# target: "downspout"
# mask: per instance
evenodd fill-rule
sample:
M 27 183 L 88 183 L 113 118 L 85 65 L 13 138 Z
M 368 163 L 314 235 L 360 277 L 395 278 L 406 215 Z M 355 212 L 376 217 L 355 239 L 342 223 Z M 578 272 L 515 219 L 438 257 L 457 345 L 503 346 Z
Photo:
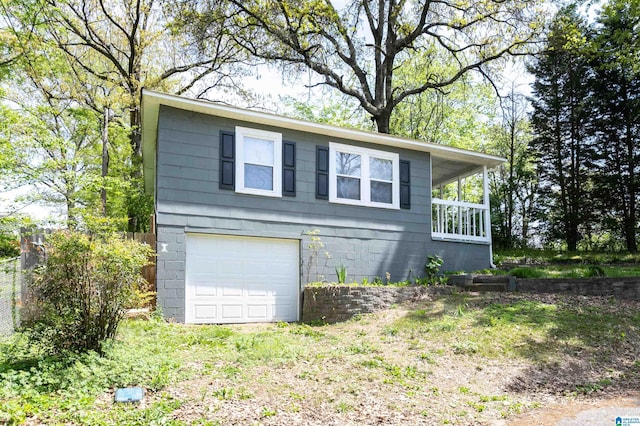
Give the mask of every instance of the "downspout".
M 489 242 L 489 264 L 491 269 L 497 269 L 493 262 L 491 229 L 490 206 L 488 172 L 486 164 L 483 168 L 483 200 L 486 211 L 485 218 L 485 233 L 487 238 Z

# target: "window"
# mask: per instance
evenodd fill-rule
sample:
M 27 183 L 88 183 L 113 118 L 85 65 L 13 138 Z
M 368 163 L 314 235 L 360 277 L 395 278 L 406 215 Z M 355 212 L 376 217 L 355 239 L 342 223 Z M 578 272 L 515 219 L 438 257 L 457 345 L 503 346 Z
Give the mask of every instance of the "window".
M 330 202 L 399 209 L 399 158 L 398 154 L 358 147 L 333 143 L 329 144 L 329 173 L 330 177 L 329 198 Z
M 236 127 L 236 191 L 241 193 L 279 197 L 282 195 L 282 135 L 277 133 L 242 127 Z

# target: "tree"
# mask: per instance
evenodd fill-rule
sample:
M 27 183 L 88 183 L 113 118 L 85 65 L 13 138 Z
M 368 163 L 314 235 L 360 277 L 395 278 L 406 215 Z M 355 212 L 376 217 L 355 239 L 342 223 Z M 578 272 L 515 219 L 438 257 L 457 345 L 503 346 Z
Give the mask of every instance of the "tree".
M 551 27 L 545 50 L 537 56 L 529 71 L 535 76 L 532 122 L 536 135 L 532 143 L 540 162 L 541 186 L 545 199 L 552 236 L 563 237 L 569 250 L 576 251 L 582 226 L 592 219 L 592 193 L 593 147 L 587 143 L 586 128 L 590 114 L 586 107 L 588 92 L 583 80 L 589 71 L 584 54 L 585 36 L 585 26 L 573 6 L 559 10 Z
M 638 175 L 640 164 L 640 40 L 638 36 L 638 27 L 640 23 L 640 0 L 624 1 L 615 0 L 605 4 L 596 22 L 590 48 L 590 56 L 594 77 L 590 80 L 593 93 L 590 104 L 591 118 L 590 134 L 597 139 L 598 151 L 598 179 L 595 179 L 603 227 L 622 237 L 626 250 L 633 252 L 637 251 L 637 231 Z
M 513 82 L 509 94 L 501 99 L 501 124 L 494 127 L 491 149 L 496 155 L 504 156 L 508 161 L 490 174 L 491 204 L 492 211 L 491 216 L 494 227 L 492 234 L 494 242 L 498 247 L 509 248 L 520 246 L 526 247 L 529 237 L 530 225 L 535 213 L 535 207 L 538 196 L 538 178 L 536 161 L 529 147 L 533 135 L 529 120 L 528 102 L 524 96 L 516 92 Z
M 99 0 L 30 0 L 6 6 L 2 11 L 6 21 L 14 28 L 13 35 L 19 39 L 24 51 L 37 55 L 54 47 L 60 50 L 70 67 L 71 73 L 79 83 L 69 94 L 71 99 L 94 110 L 101 121 L 100 130 L 109 127 L 108 122 L 121 125 L 129 134 L 130 156 L 128 163 L 130 186 L 127 201 L 130 231 L 142 230 L 147 222 L 150 201 L 142 189 L 142 147 L 139 129 L 141 117 L 139 101 L 142 87 L 155 88 L 180 93 L 192 90 L 200 95 L 227 78 L 229 65 L 240 61 L 243 57 L 235 46 L 228 42 L 223 32 L 218 32 L 218 38 L 210 37 L 205 44 L 210 54 L 206 59 L 199 55 L 189 39 L 173 28 L 175 10 L 170 2 L 151 0 L 121 0 L 114 2 Z M 95 96 L 102 87 L 105 93 Z M 110 142 L 103 137 L 103 145 Z M 224 24 L 220 21 L 217 29 Z
M 538 0 L 500 2 L 485 0 L 462 2 L 451 0 L 434 1 L 352 0 L 339 12 L 329 0 L 298 2 L 290 0 L 230 0 L 225 21 L 234 40 L 254 57 L 312 69 L 322 80 L 320 84 L 328 85 L 355 99 L 376 124 L 378 132 L 389 133 L 392 114 L 395 108 L 410 97 L 427 91 L 444 90 L 472 70 L 486 75 L 488 65 L 503 56 L 523 54 L 536 39 L 540 27 L 538 20 L 544 15 L 538 12 Z M 426 66 L 422 75 L 410 83 L 399 81 L 395 78 L 397 71 L 411 63 L 416 52 L 424 54 Z M 191 27 L 193 32 L 214 24 L 216 17 L 205 1 L 192 8 L 192 16 L 197 16 Z M 437 66 L 443 56 L 448 67 Z
M 371 131 L 371 123 L 362 113 L 358 106 L 353 104 L 351 99 L 345 95 L 338 94 L 338 96 L 330 96 L 313 99 L 313 103 L 307 100 L 303 101 L 290 96 L 282 97 L 280 99 L 281 104 L 284 105 L 284 113 L 289 116 L 304 120 L 363 130 Z
M 4 110 L 6 118 L 10 119 L 2 134 L 6 143 L 0 146 L 0 157 L 7 160 L 1 163 L 3 187 L 8 189 L 29 185 L 32 189 L 25 197 L 27 202 L 41 201 L 51 204 L 61 204 L 65 206 L 68 226 L 73 227 L 85 221 L 95 206 L 97 187 L 124 188 L 128 185 L 121 165 L 102 177 L 98 174 L 100 157 L 97 149 L 100 138 L 99 115 L 96 105 L 104 101 L 107 87 L 100 87 L 72 67 L 64 53 L 46 41 L 37 30 L 37 23 L 25 31 L 20 22 L 37 22 L 39 13 L 36 9 L 25 8 L 16 19 L 8 22 L 7 28 L 13 35 L 14 42 L 21 52 L 12 65 L 14 72 L 13 78 L 4 85 L 5 98 L 10 101 L 11 107 Z M 118 162 L 125 163 L 128 152 L 122 138 L 124 132 L 116 125 L 107 129 L 108 138 L 112 139 L 111 154 Z M 124 204 L 121 197 L 114 197 L 115 204 Z M 115 216 L 121 216 L 121 206 Z
M 468 149 L 483 149 L 486 145 L 489 133 L 489 125 L 495 117 L 496 100 L 491 85 L 481 81 L 474 81 L 468 77 L 463 77 L 448 88 L 446 92 L 436 91 L 427 91 L 411 97 L 394 109 L 391 120 L 391 133 L 401 136 Z

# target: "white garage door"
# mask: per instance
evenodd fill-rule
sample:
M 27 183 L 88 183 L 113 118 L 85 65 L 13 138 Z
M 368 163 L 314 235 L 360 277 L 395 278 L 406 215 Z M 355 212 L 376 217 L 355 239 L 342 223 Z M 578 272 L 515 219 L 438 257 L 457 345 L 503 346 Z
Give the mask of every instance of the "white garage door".
M 188 234 L 186 241 L 186 296 L 185 317 L 187 323 L 233 323 L 287 321 L 297 321 L 299 306 L 299 241 L 289 240 L 212 235 Z

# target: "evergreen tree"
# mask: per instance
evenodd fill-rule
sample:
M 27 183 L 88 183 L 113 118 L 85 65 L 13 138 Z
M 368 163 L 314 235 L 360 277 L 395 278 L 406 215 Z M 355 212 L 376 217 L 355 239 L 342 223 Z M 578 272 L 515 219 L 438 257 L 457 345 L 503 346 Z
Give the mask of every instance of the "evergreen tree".
M 585 25 L 576 12 L 575 7 L 568 7 L 559 11 L 552 23 L 545 50 L 537 56 L 529 71 L 535 76 L 532 122 L 536 136 L 531 143 L 538 156 L 541 175 L 541 189 L 546 199 L 545 205 L 551 238 L 563 238 L 569 250 L 573 251 L 577 249 L 581 231 L 592 217 L 591 187 L 592 149 L 587 139 L 585 127 L 589 119 L 589 111 L 585 109 L 588 90 L 583 80 L 589 73 L 584 53 L 585 37 Z
M 636 252 L 638 248 L 636 239 L 637 233 L 638 174 L 640 165 L 640 48 L 640 0 L 613 0 L 604 6 L 595 26 L 595 30 L 590 45 L 590 57 L 594 78 L 590 79 L 592 92 L 590 103 L 591 124 L 588 129 L 597 142 L 597 166 L 598 178 L 594 182 L 601 212 L 600 223 L 603 229 L 619 236 L 628 252 Z

